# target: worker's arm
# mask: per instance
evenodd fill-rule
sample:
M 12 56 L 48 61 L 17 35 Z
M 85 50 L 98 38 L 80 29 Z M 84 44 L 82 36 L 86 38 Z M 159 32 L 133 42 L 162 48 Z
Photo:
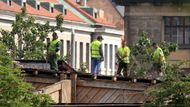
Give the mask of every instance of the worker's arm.
M 162 50 L 160 50 L 160 62 L 162 63 L 164 59 L 164 54 Z
M 104 60 L 103 52 L 102 45 L 102 43 L 99 48 L 99 52 L 102 60 Z
M 60 47 L 61 43 L 59 41 L 56 45 L 56 51 L 57 53 L 60 49 Z

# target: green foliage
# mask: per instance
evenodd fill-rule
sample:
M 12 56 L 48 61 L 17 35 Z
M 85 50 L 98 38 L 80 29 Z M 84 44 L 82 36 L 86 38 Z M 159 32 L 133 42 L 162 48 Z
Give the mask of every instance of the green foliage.
M 160 46 L 162 49 L 164 53 L 164 54 L 166 57 L 170 55 L 170 52 L 174 52 L 178 49 L 178 45 L 174 43 L 162 42 L 160 45 Z
M 142 34 L 141 34 L 139 39 L 135 45 L 131 47 L 131 62 L 129 68 L 130 72 L 130 76 L 135 77 L 141 77 L 141 78 L 145 77 L 147 73 L 151 70 L 152 66 L 152 62 L 151 57 L 154 51 L 153 47 L 152 46 L 153 41 L 149 38 L 149 36 L 147 32 L 142 32 Z M 177 44 L 173 43 L 163 42 L 161 42 L 160 46 L 163 50 L 165 57 L 169 56 L 170 52 L 176 51 L 177 49 Z
M 82 63 L 80 66 L 80 69 L 77 71 L 80 72 L 87 73 L 88 67 L 86 63 Z
M 0 107 L 35 107 L 48 106 L 48 104 L 52 102 L 52 101 L 49 96 L 45 95 L 37 95 L 33 94 L 33 89 L 31 85 L 31 84 L 24 82 L 23 78 L 21 77 L 23 76 L 20 69 L 14 68 L 12 66 L 12 60 L 10 57 L 9 53 L 7 53 L 7 49 L 1 42 L 0 45 Z
M 182 70 L 178 67 L 184 63 L 179 63 L 181 64 L 177 64 L 169 65 L 167 66 L 166 71 L 167 75 L 166 76 L 166 80 L 163 82 L 157 85 L 150 88 L 146 91 L 146 94 L 151 97 L 151 103 L 147 103 L 143 106 L 147 107 L 151 107 L 153 106 L 162 107 L 164 106 L 169 107 L 189 107 L 190 105 L 190 84 L 189 79 L 190 76 L 183 76 L 182 71 Z
M 67 55 L 63 57 L 63 60 L 69 64 L 71 63 L 71 54 L 70 53 L 68 54 Z
M 26 7 L 22 8 L 22 13 L 20 13 L 16 14 L 16 20 L 13 22 L 12 27 L 13 28 L 11 32 L 3 30 L 0 31 L 3 36 L 0 39 L 11 51 L 12 55 L 13 58 L 22 59 L 23 59 L 42 60 L 46 58 L 45 51 L 47 48 L 45 42 L 45 40 L 50 32 L 53 31 L 58 30 L 63 31 L 62 25 L 63 23 L 63 18 L 61 14 L 56 17 L 57 25 L 56 27 L 50 26 L 48 20 L 44 25 L 37 23 L 36 22 L 35 18 L 32 16 L 27 16 L 26 11 Z M 17 47 L 15 44 L 16 42 L 15 37 L 18 37 L 19 45 L 21 42 L 22 46 L 21 47 Z

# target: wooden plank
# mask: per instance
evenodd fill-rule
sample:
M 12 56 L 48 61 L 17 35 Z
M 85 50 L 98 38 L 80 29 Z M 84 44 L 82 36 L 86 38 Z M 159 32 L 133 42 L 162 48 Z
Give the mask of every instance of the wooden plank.
M 24 80 L 28 82 L 34 82 L 45 83 L 49 83 L 50 84 L 55 83 L 59 81 L 57 78 L 47 78 L 33 77 L 24 77 Z
M 110 99 L 106 99 L 108 100 L 104 103 L 113 103 L 117 98 L 118 97 L 119 97 L 122 93 L 123 95 L 122 90 L 117 90 L 113 95 L 108 98 Z
M 49 94 L 47 93 L 51 93 L 55 91 L 61 90 L 62 86 L 61 88 L 61 84 L 66 80 L 61 80 L 63 81 L 60 81 L 54 84 L 48 86 L 41 89 L 43 92 Z
M 98 103 L 99 101 L 99 99 L 100 101 L 102 97 L 107 93 L 107 89 L 104 89 L 100 88 L 100 89 L 95 96 L 91 99 L 90 99 L 89 103 Z
M 77 102 L 79 102 L 79 97 L 80 99 L 82 95 L 83 97 L 84 93 L 86 93 L 89 89 L 89 87 L 81 87 L 80 86 L 81 90 L 78 94 L 77 92 Z
M 61 84 L 60 83 L 58 84 L 54 84 L 49 86 L 42 89 L 43 91 L 43 93 L 48 94 L 53 93 L 53 92 L 61 90 Z
M 77 81 L 76 83 L 77 79 L 77 75 L 78 74 L 74 73 L 72 74 L 71 75 L 71 101 L 72 103 L 76 103 L 77 102 L 76 97 L 76 87 Z
M 61 93 L 61 100 L 60 98 L 61 102 L 59 103 L 71 103 L 71 80 L 64 80 L 64 82 L 60 85 L 62 85 L 61 88 L 62 86 Z
M 122 95 L 121 95 L 117 96 L 117 98 L 112 102 L 115 103 L 121 103 L 119 104 L 124 103 L 124 100 Z
M 143 95 L 143 92 L 142 92 L 129 91 L 126 93 L 124 93 L 124 103 L 135 103 L 140 102 L 142 101 L 138 101 L 136 100 L 139 96 L 140 98 L 142 93 Z
M 86 87 L 81 93 L 79 97 L 78 95 L 78 101 L 77 99 L 78 103 L 83 103 L 81 102 L 82 100 L 88 93 L 92 88 L 90 87 Z
M 77 92 L 76 97 L 77 95 L 77 98 L 80 93 L 84 88 L 85 87 L 77 87 Z
M 88 103 L 90 100 L 91 99 L 96 95 L 99 90 L 98 88 L 92 88 L 84 97 L 80 102 L 83 103 Z
M 135 83 L 127 82 L 115 81 L 117 82 L 102 80 L 103 81 L 98 80 L 94 81 L 80 80 L 77 81 L 77 86 L 85 86 L 90 87 L 105 88 L 120 89 L 132 90 L 139 91 L 144 91 L 149 85 L 149 83 Z
M 108 98 L 113 95 L 117 90 L 115 89 L 107 89 L 108 92 L 104 95 L 98 103 L 104 103 L 108 100 L 106 99 L 110 99 Z

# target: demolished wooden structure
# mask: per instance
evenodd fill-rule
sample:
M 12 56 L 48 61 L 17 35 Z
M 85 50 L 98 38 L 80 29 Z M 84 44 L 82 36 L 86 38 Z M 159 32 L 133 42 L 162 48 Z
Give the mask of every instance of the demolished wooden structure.
M 151 80 L 136 80 L 139 81 L 135 83 L 131 81 L 133 79 L 128 78 L 128 79 L 120 77 L 116 80 L 118 81 L 113 81 L 111 76 L 98 76 L 98 80 L 92 80 L 91 75 L 89 74 L 80 73 L 74 70 L 73 68 L 63 61 L 59 61 L 59 70 L 61 71 L 59 76 L 55 78 L 49 70 L 49 64 L 45 61 L 40 61 L 22 60 L 18 60 L 19 64 L 21 65 L 21 69 L 23 69 L 23 73 L 25 73 L 25 80 L 28 82 L 32 83 L 32 84 L 35 88 L 35 93 L 39 94 L 43 93 L 45 94 L 49 94 L 55 102 L 55 103 L 68 104 L 134 104 L 138 105 L 142 104 L 148 100 L 150 98 L 144 94 L 144 90 L 151 86 Z M 34 75 L 34 71 L 38 71 L 38 75 Z

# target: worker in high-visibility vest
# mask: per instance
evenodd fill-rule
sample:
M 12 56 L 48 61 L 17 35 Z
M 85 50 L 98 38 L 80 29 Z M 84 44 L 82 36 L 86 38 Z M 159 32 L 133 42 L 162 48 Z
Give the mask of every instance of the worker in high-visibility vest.
M 164 69 L 166 62 L 165 57 L 163 51 L 159 46 L 157 43 L 153 43 L 152 45 L 154 48 L 155 49 L 152 56 L 153 66 L 153 70 L 154 70 L 159 73 L 160 76 L 162 76 L 164 71 Z
M 128 70 L 128 66 L 130 62 L 130 50 L 128 46 L 126 46 L 126 41 L 124 40 L 122 40 L 121 45 L 120 49 L 119 47 L 116 54 L 118 59 L 118 63 L 116 64 L 119 64 L 117 72 L 117 75 L 121 75 L 121 71 L 123 71 L 124 76 L 127 77 L 128 73 L 127 74 Z
M 103 39 L 103 37 L 102 36 L 98 36 L 96 40 L 94 40 L 91 44 L 91 72 L 93 76 L 93 79 L 96 79 L 98 74 L 99 74 L 101 69 L 100 70 L 101 64 L 101 63 L 104 59 L 102 47 L 102 43 L 101 43 Z
M 52 36 L 53 38 L 51 42 L 50 43 L 49 45 L 48 43 L 48 59 L 50 66 L 51 71 L 53 71 L 55 75 L 56 76 L 57 76 L 58 70 L 58 53 L 60 49 L 60 39 L 59 41 L 58 36 L 56 32 L 53 32 Z

